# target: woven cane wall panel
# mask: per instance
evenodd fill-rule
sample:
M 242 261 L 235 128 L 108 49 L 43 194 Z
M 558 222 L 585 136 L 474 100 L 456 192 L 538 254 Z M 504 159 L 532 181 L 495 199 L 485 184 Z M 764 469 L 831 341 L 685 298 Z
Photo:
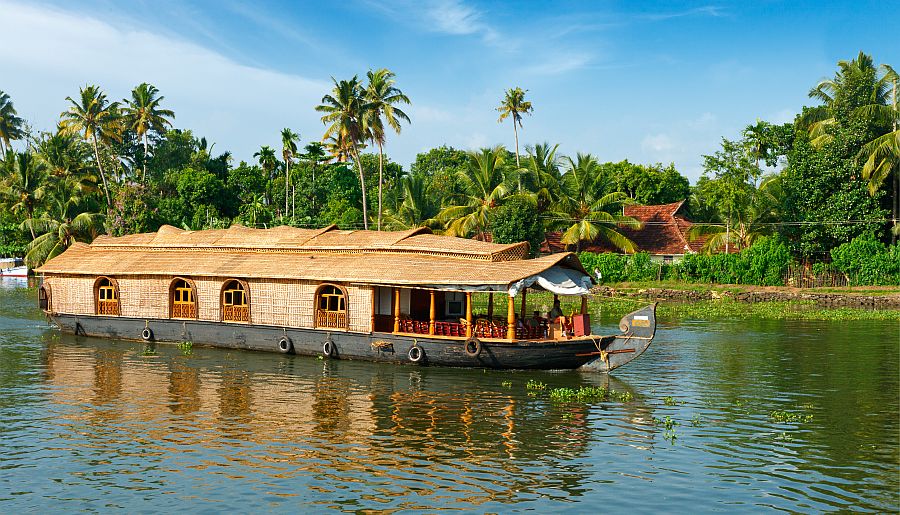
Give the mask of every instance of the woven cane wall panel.
M 354 331 L 366 332 L 370 331 L 372 312 L 373 294 L 372 287 L 348 286 L 347 291 L 349 308 L 348 312 L 349 318 L 348 324 L 349 330 Z
M 93 289 L 95 278 L 72 276 L 59 276 L 46 279 L 52 286 L 53 299 L 52 299 L 54 311 L 63 313 L 93 315 L 95 310 L 95 305 Z
M 203 278 L 193 278 L 197 289 L 198 315 L 199 320 L 217 321 L 221 321 L 220 310 L 220 297 L 221 289 L 224 283 L 223 279 Z
M 153 276 L 137 276 L 135 277 L 122 278 L 118 280 L 120 291 L 120 299 L 122 314 L 124 316 L 143 318 L 168 318 L 168 291 L 169 281 Z
M 252 323 L 257 324 L 272 325 L 290 327 L 313 327 L 313 303 L 316 286 L 307 281 L 283 280 L 249 281 Z

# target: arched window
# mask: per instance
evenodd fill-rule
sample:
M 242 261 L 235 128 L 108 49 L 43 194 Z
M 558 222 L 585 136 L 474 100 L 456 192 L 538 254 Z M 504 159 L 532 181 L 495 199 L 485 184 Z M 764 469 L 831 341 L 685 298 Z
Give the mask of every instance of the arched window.
M 51 288 L 49 284 L 42 284 L 39 290 L 39 305 L 40 309 L 46 312 L 50 312 L 52 308 Z
M 347 329 L 347 311 L 346 294 L 342 287 L 334 285 L 327 284 L 321 286 L 316 293 L 315 327 L 322 327 L 342 329 Z
M 196 289 L 194 285 L 191 281 L 177 277 L 172 283 L 170 287 L 170 318 L 181 318 L 196 319 L 198 314 L 196 299 Z
M 120 310 L 118 286 L 116 281 L 107 277 L 100 277 L 95 282 L 94 290 L 95 296 L 95 313 L 99 315 L 108 315 L 117 316 L 120 314 Z
M 250 322 L 249 289 L 245 282 L 237 280 L 229 280 L 224 283 L 221 296 L 222 316 L 223 321 L 240 322 Z

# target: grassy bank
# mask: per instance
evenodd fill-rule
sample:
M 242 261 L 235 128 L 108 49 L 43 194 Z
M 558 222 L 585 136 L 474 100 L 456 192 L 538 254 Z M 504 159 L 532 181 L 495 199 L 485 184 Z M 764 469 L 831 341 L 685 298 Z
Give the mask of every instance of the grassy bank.
M 703 292 L 708 291 L 737 293 L 759 291 L 804 292 L 809 293 L 827 293 L 847 295 L 893 295 L 900 294 L 900 286 L 867 286 L 845 287 L 798 288 L 778 286 L 764 286 L 721 284 L 708 284 L 660 280 L 662 281 L 622 282 L 608 283 L 603 285 L 619 291 L 635 291 L 643 289 L 658 288 Z

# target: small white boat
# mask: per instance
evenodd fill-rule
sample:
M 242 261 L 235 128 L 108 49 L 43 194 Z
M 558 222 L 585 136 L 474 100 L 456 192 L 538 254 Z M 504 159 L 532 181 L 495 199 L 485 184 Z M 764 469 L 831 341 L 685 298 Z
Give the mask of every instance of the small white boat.
M 5 268 L 0 268 L 0 276 L 5 277 L 27 277 L 29 271 L 28 267 L 23 265 L 24 266 L 16 266 Z

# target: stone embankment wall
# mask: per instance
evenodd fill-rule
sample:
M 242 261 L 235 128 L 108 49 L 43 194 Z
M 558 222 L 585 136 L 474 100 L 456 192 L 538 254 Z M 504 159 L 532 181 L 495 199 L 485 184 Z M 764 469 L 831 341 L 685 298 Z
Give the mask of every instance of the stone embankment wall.
M 611 297 L 632 297 L 662 300 L 691 301 L 714 300 L 725 298 L 748 303 L 775 301 L 812 301 L 821 307 L 848 307 L 870 309 L 900 309 L 900 295 L 854 295 L 830 293 L 813 293 L 778 291 L 770 291 L 722 292 L 710 290 L 704 291 L 670 289 L 662 288 L 652 288 L 629 291 L 618 290 L 604 286 L 598 286 L 592 290 L 594 294 Z

